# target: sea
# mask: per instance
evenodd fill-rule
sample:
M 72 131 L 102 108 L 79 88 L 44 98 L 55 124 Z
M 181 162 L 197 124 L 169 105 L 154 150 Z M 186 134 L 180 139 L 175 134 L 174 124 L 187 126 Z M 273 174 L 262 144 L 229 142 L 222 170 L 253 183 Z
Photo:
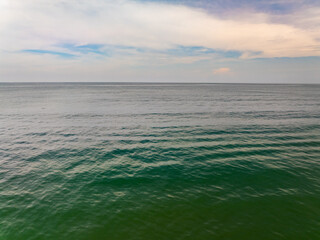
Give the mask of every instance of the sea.
M 146 83 L 0 83 L 0 240 L 192 240 L 320 240 L 320 85 L 218 84 Z

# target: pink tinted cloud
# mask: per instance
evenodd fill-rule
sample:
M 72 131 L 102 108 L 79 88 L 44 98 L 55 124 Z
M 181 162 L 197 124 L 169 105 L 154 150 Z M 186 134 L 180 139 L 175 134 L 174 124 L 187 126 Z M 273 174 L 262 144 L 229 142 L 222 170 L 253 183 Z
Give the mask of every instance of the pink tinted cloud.
M 223 68 L 215 69 L 213 72 L 213 74 L 217 75 L 221 75 L 225 74 L 230 73 L 231 69 L 230 71 L 230 68 L 224 67 Z

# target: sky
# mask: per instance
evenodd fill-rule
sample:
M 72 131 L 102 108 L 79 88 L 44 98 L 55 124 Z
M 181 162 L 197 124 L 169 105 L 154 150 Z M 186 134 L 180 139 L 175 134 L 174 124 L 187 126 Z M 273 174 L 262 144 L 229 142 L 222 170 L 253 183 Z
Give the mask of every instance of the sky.
M 0 82 L 201 82 L 224 83 L 311 83 L 320 84 L 320 0 L 155 0 L 27 0 L 0 0 Z

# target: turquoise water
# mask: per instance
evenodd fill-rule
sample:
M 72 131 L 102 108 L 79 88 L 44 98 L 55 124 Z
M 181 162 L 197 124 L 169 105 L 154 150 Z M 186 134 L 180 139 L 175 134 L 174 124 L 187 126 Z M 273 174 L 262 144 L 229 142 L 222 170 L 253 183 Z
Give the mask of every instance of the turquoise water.
M 204 240 L 213 239 L 260 239 L 320 239 L 320 85 L 159 84 L 2 84 L 0 88 L 0 240 L 63 239 L 74 240 L 89 239 L 153 239 L 157 240 L 196 239 Z

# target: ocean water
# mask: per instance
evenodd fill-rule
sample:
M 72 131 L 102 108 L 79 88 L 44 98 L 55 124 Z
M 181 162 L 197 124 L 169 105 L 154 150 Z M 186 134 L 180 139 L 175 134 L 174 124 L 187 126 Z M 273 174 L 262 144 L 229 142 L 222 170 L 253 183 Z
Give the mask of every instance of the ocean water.
M 320 239 L 320 85 L 261 85 L 239 84 L 77 84 L 65 83 L 43 84 L 10 84 L 0 83 L 0 240 L 84 240 L 88 239 L 125 240 L 176 240 L 181 239 L 202 240 L 216 239 L 227 240 L 285 239 L 308 240 Z

